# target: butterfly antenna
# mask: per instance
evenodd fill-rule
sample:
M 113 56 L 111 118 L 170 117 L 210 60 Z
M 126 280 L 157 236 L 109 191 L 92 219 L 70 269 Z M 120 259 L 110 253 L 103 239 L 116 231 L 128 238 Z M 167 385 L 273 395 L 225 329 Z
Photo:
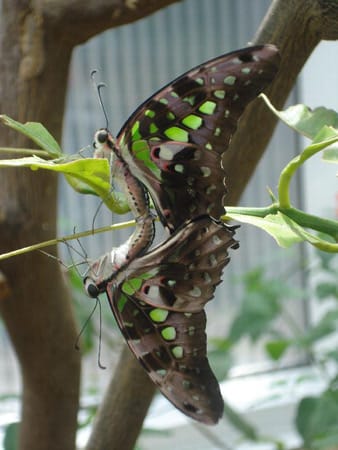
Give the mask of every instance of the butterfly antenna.
M 94 234 L 95 222 L 99 212 L 103 204 L 103 202 L 101 199 L 100 203 L 97 208 L 93 217 L 92 222 L 92 234 Z
M 80 244 L 81 252 L 67 242 L 63 242 L 66 246 L 68 254 L 72 264 L 69 268 L 73 267 L 80 278 L 83 278 L 83 273 L 82 275 L 78 269 L 78 265 L 87 264 L 88 266 L 88 262 L 83 248 Z M 72 251 L 74 252 L 84 260 L 79 263 L 76 263 L 73 256 Z M 75 234 L 75 228 L 74 226 L 73 234 Z M 78 238 L 77 240 L 78 244 L 79 242 Z
M 105 130 L 106 128 L 108 131 L 108 118 L 105 107 L 103 101 L 101 92 L 102 88 L 106 87 L 106 84 L 102 82 L 101 83 L 97 83 L 95 79 L 95 75 L 97 72 L 97 70 L 96 69 L 91 72 L 91 78 L 98 97 L 99 103 L 101 107 L 105 118 L 106 124 Z
M 82 335 L 85 329 L 93 316 L 98 304 L 100 304 L 99 299 L 97 298 L 94 306 L 91 312 L 87 318 L 82 326 L 80 331 L 77 337 L 75 344 L 75 348 L 76 350 L 80 350 L 79 342 Z M 101 326 L 100 327 L 101 329 Z
M 69 266 L 62 261 L 62 259 L 57 256 L 51 254 L 43 250 L 38 250 L 40 253 L 46 256 L 51 259 L 55 260 L 62 266 L 66 269 L 69 270 L 70 268 L 70 266 Z
M 99 339 L 98 358 L 98 365 L 102 370 L 106 369 L 106 366 L 103 366 L 101 363 L 101 358 L 102 340 L 102 310 L 101 303 L 97 298 L 97 301 L 99 305 Z

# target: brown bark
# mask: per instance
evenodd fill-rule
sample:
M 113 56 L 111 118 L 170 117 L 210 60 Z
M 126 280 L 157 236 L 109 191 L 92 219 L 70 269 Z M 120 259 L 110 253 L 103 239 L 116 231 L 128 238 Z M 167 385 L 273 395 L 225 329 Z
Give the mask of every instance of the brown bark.
M 281 64 L 279 72 L 274 82 L 265 92 L 277 108 L 281 108 L 286 100 L 304 64 L 318 43 L 323 39 L 338 39 L 338 3 L 332 0 L 274 0 L 253 41 L 255 43 L 273 43 L 279 48 L 281 56 Z M 241 120 L 239 128 L 232 141 L 230 148 L 226 153 L 224 163 L 228 176 L 229 193 L 226 204 L 233 205 L 237 203 L 253 173 L 260 159 L 273 132 L 277 119 L 270 112 L 261 99 L 257 99 L 248 106 Z
M 1 263 L 1 269 L 6 283 L 1 286 L 7 289 L 1 297 L 0 309 L 18 357 L 22 372 L 23 392 L 22 423 L 20 433 L 20 449 L 74 449 L 77 420 L 80 362 L 78 353 L 73 347 L 77 333 L 72 312 L 69 294 L 65 287 L 60 269 L 56 262 L 38 253 L 33 253 Z M 1 111 L 23 122 L 28 120 L 42 122 L 56 138 L 60 139 L 69 61 L 73 46 L 110 26 L 130 22 L 173 1 L 139 2 L 136 9 L 124 7 L 128 2 L 80 1 L 55 1 L 3 0 L 0 33 Z M 0 247 L 3 252 L 55 237 L 56 231 L 57 178 L 49 173 L 36 173 L 23 169 L 2 169 L 0 181 Z M 1 145 L 17 147 L 30 146 L 21 136 L 1 127 Z
M 128 449 L 133 449 L 142 427 L 142 424 L 155 391 L 155 385 L 150 381 L 148 376 L 139 363 L 131 354 L 129 348 L 125 347 L 121 355 L 118 366 L 111 381 L 104 398 L 95 421 L 93 431 L 86 447 L 88 450 L 97 449 L 115 450 Z M 113 433 L 109 430 L 114 429 Z

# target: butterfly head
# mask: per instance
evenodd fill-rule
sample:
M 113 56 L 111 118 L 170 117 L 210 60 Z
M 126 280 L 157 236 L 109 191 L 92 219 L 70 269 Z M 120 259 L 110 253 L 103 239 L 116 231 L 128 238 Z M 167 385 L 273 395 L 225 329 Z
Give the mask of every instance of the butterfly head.
M 128 253 L 130 245 L 128 240 L 127 242 L 118 247 L 113 247 L 111 251 L 105 254 L 91 264 L 83 281 L 85 290 L 88 296 L 92 298 L 96 298 L 100 294 L 106 291 L 107 285 L 110 282 L 115 279 L 121 268 L 125 266 L 128 261 Z
M 94 150 L 94 158 L 105 158 L 110 159 L 113 150 L 115 146 L 115 141 L 113 137 L 110 132 L 106 129 L 102 128 L 97 131 L 94 136 L 94 140 L 93 144 Z
M 113 271 L 113 267 L 111 258 L 111 254 L 109 251 L 91 264 L 83 281 L 85 290 L 88 296 L 92 298 L 97 298 L 99 294 L 105 291 L 106 287 L 108 281 L 112 275 Z
M 100 293 L 100 290 L 97 285 L 95 281 L 90 277 L 85 277 L 83 281 L 85 290 L 88 296 L 92 298 L 97 298 Z

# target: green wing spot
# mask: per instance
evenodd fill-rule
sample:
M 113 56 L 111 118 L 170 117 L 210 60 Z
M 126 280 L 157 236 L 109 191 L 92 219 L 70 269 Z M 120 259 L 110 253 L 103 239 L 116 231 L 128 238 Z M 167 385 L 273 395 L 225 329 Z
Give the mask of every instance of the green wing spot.
M 165 105 L 168 105 L 169 101 L 165 98 L 161 98 L 160 100 L 159 98 L 159 102 Z
M 139 140 L 132 143 L 132 152 L 136 154 L 140 152 L 141 153 L 145 151 L 149 152 L 150 150 L 148 145 L 146 141 L 144 140 Z M 138 158 L 141 159 L 143 158 Z
M 151 123 L 150 126 L 150 133 L 155 134 L 159 130 L 155 123 Z
M 196 115 L 192 114 L 191 114 L 187 116 L 182 120 L 182 124 L 183 124 L 189 128 L 196 130 L 201 126 L 203 122 L 202 118 Z
M 204 85 L 204 79 L 199 77 L 195 79 L 196 83 L 197 83 L 202 86 Z
M 141 139 L 142 137 L 139 131 L 139 125 L 140 125 L 139 121 L 136 121 L 133 126 L 132 129 L 132 140 L 135 141 Z
M 226 109 L 224 113 L 224 117 L 227 118 L 230 116 L 230 110 Z
M 122 293 L 118 300 L 117 305 L 118 310 L 121 314 L 122 313 L 125 306 L 127 302 L 127 297 L 124 295 Z
M 168 341 L 174 340 L 176 337 L 176 330 L 174 327 L 170 326 L 168 327 L 166 327 L 161 330 L 161 334 L 164 339 Z
M 129 295 L 133 295 L 136 291 L 140 289 L 141 285 L 142 285 L 143 279 L 139 278 L 133 278 L 135 279 L 130 279 L 124 282 L 122 286 L 122 290 L 125 294 Z
M 171 91 L 170 93 L 171 97 L 175 98 L 179 98 L 179 96 L 175 91 Z
M 206 149 L 208 150 L 212 150 L 213 148 L 211 143 L 209 141 L 205 146 Z
M 173 120 L 177 117 L 170 111 L 166 114 L 166 118 L 169 120 Z
M 189 136 L 188 132 L 178 127 L 174 126 L 173 127 L 167 128 L 164 132 L 164 133 L 169 139 L 181 142 L 188 142 Z
M 223 90 L 215 90 L 214 93 L 213 93 L 216 98 L 220 99 L 224 99 L 225 97 L 226 92 Z
M 204 114 L 211 115 L 213 114 L 217 106 L 215 102 L 209 100 L 205 102 L 199 107 L 199 111 Z
M 166 375 L 167 371 L 166 369 L 160 369 L 156 370 L 156 372 L 159 376 L 164 377 Z
M 218 127 L 217 126 L 214 132 L 214 136 L 218 137 L 218 135 L 219 137 L 221 133 L 221 129 Z
M 241 69 L 241 72 L 245 74 L 249 74 L 251 71 L 252 70 L 248 67 L 245 67 Z
M 228 75 L 230 76 L 225 77 L 223 81 L 224 81 L 224 84 L 229 85 L 231 86 L 235 84 L 236 80 L 236 77 L 232 75 Z
M 196 97 L 195 95 L 191 95 L 191 96 L 184 97 L 182 100 L 187 103 L 191 105 L 193 107 L 195 105 Z
M 196 330 L 194 326 L 189 326 L 188 330 L 188 334 L 189 336 L 193 336 L 194 335 Z
M 183 347 L 181 346 L 176 346 L 171 349 L 171 351 L 172 353 L 175 358 L 179 359 L 183 358 Z
M 155 112 L 153 110 L 147 109 L 145 112 L 145 116 L 149 117 L 150 118 L 154 118 L 155 116 Z
M 169 311 L 157 308 L 155 308 L 150 311 L 149 315 L 153 322 L 159 323 L 164 322 L 167 318 L 169 314 Z

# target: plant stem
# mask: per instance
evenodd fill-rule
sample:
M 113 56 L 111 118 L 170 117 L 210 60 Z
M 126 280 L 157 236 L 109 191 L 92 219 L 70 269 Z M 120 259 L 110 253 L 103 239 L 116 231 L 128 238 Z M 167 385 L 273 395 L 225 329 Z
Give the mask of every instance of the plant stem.
M 322 218 L 314 215 L 308 214 L 296 208 L 290 207 L 285 209 L 281 207 L 279 209 L 283 214 L 287 216 L 301 226 L 307 228 L 323 233 L 327 234 L 333 237 L 337 242 L 338 238 L 338 222 L 333 220 Z
M 290 208 L 291 206 L 289 192 L 290 183 L 293 176 L 300 166 L 310 158 L 317 153 L 321 151 L 330 144 L 334 143 L 338 140 L 337 136 L 332 136 L 334 137 L 329 137 L 325 140 L 318 142 L 319 143 L 313 142 L 312 144 L 305 148 L 303 152 L 299 155 L 298 155 L 289 162 L 282 171 L 279 179 L 278 188 L 279 204 L 281 208 Z
M 338 239 L 338 221 L 327 219 L 306 213 L 296 208 L 290 206 L 286 207 L 279 206 L 278 204 L 274 203 L 267 207 L 258 208 L 250 207 L 226 207 L 226 211 L 229 216 L 242 215 L 259 217 L 264 218 L 270 214 L 274 215 L 280 212 L 294 221 L 300 226 L 330 235 L 337 243 Z M 227 221 L 227 215 L 226 215 L 221 218 Z
M 9 153 L 16 154 L 31 156 L 35 155 L 38 156 L 48 159 L 52 158 L 51 157 L 47 152 L 43 150 L 33 149 L 20 148 L 4 147 L 0 147 L 0 153 L 3 152 Z
M 4 260 L 9 258 L 47 247 L 51 246 L 68 241 L 81 238 L 92 235 L 100 233 L 128 227 L 135 225 L 135 220 L 124 222 L 104 227 L 99 228 L 94 230 L 89 230 L 72 234 L 67 236 L 46 241 L 19 249 L 10 252 L 4 253 L 0 255 L 0 260 Z

